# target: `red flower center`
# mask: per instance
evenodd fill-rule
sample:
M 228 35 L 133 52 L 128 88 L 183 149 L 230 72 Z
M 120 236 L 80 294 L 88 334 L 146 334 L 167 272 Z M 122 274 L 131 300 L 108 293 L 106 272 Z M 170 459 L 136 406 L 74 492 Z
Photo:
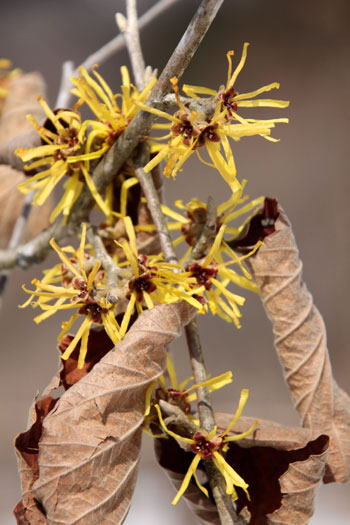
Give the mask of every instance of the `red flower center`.
M 235 98 L 238 94 L 234 89 L 235 88 L 231 88 L 226 91 L 220 94 L 219 97 L 222 101 L 223 105 L 227 108 L 229 116 L 233 116 L 232 115 L 233 112 L 237 112 L 238 107 Z
M 94 323 L 98 324 L 102 324 L 102 313 L 107 313 L 108 309 L 102 307 L 96 303 L 95 302 L 91 302 L 84 305 L 79 309 L 79 314 L 84 315 L 90 315 L 91 318 Z
M 196 454 L 200 454 L 202 459 L 209 459 L 213 457 L 213 452 L 219 449 L 222 444 L 221 440 L 217 442 L 211 441 L 207 439 L 204 435 L 198 432 L 192 437 L 195 443 L 191 445 L 191 450 Z
M 210 280 L 211 278 L 215 278 L 218 272 L 217 268 L 203 268 L 200 264 L 196 263 L 189 266 L 188 271 L 191 271 L 192 276 L 196 278 L 198 284 L 205 287 L 206 290 L 209 290 L 211 288 L 212 284 Z
M 129 281 L 129 290 L 132 292 L 136 292 L 138 302 L 142 302 L 143 298 L 143 292 L 151 293 L 156 290 L 156 286 L 152 280 L 152 276 L 150 272 L 147 272 L 136 278 Z

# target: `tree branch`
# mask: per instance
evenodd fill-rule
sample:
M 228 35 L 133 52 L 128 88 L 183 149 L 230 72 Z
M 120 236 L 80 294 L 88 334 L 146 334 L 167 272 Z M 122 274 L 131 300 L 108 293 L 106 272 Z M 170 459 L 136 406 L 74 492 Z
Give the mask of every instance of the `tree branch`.
M 159 236 L 161 247 L 165 258 L 168 262 L 176 264 L 178 262 L 169 234 L 164 216 L 161 210 L 161 205 L 158 193 L 154 185 L 151 173 L 145 173 L 142 168 L 136 168 L 136 175 L 140 183 L 143 192 L 146 198 L 148 207 L 150 211 L 152 218 Z
M 191 257 L 195 260 L 201 259 L 205 254 L 208 248 L 214 241 L 216 235 L 217 219 L 217 212 L 216 208 L 215 203 L 212 197 L 209 197 L 207 203 L 206 216 L 206 220 L 201 233 L 192 251 Z
M 178 262 L 161 208 L 159 198 L 153 183 L 153 179 L 149 173 L 145 173 L 142 168 L 137 168 L 136 173 L 145 196 L 147 200 L 147 204 L 159 235 L 162 250 L 167 261 L 174 263 Z M 226 493 L 225 484 L 221 474 L 210 461 L 206 467 L 212 490 L 215 499 L 222 524 L 227 525 L 236 523 L 235 518 L 235 514 L 231 499 Z M 198 326 L 195 318 L 185 328 L 186 337 L 194 379 L 196 384 L 207 380 L 208 376 L 205 365 L 200 339 Z M 204 387 L 200 387 L 197 392 L 198 406 L 198 412 L 201 426 L 205 431 L 209 432 L 215 427 L 215 420 L 208 389 Z
M 223 0 L 203 0 L 192 19 L 188 27 L 164 69 L 160 76 L 157 84 L 155 87 L 153 95 L 154 99 L 160 98 L 170 91 L 171 86 L 169 81 L 173 76 L 180 78 L 188 66 L 223 2 Z
M 121 33 L 114 38 L 84 60 L 81 65 L 83 67 L 89 71 L 97 64 L 101 65 L 116 53 L 125 47 L 125 35 Z M 140 29 L 144 28 L 146 26 L 170 7 L 178 0 L 161 0 L 140 17 L 138 24 Z M 65 86 L 65 90 L 61 92 L 61 101 L 62 107 L 69 107 L 71 104 L 71 100 L 72 96 L 70 92 L 70 86 L 69 84 Z M 79 74 L 77 69 L 73 72 L 73 76 Z
M 127 20 L 127 24 L 125 32 L 127 47 L 134 74 L 136 84 L 139 90 L 143 89 L 144 83 L 145 64 L 140 42 L 138 24 L 136 0 L 126 0 Z
M 120 270 L 106 250 L 102 240 L 100 236 L 95 233 L 93 228 L 90 226 L 88 229 L 87 234 L 89 241 L 92 245 L 95 252 L 96 258 L 98 260 L 102 263 L 102 266 L 106 272 L 107 278 L 107 287 L 111 289 L 115 288 L 118 278 L 120 274 Z
M 70 96 L 71 83 L 70 79 L 74 74 L 74 63 L 71 61 L 65 61 L 62 66 L 62 70 L 61 79 L 59 90 L 55 104 L 55 108 L 66 108 L 69 104 L 69 100 L 67 100 L 67 92 Z

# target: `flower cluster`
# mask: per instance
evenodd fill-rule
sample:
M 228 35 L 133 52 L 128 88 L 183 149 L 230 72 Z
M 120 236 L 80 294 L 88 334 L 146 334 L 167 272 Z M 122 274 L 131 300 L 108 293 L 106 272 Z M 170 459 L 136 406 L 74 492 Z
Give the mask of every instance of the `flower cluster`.
M 35 148 L 20 148 L 16 150 L 17 155 L 26 163 L 26 170 L 38 172 L 19 185 L 19 189 L 24 193 L 35 192 L 33 204 L 42 205 L 55 187 L 65 178 L 64 194 L 52 213 L 50 220 L 52 221 L 61 213 L 67 217 L 72 207 L 78 198 L 84 186 L 88 188 L 100 208 L 107 217 L 111 212 L 110 207 L 100 194 L 93 181 L 91 174 L 93 163 L 104 155 L 140 109 L 135 103 L 146 101 L 155 81 L 154 77 L 142 92 L 131 86 L 127 67 L 122 67 L 122 93 L 114 95 L 107 84 L 98 72 L 94 71 L 95 80 L 84 68 L 80 68 L 80 78 L 71 78 L 75 88 L 71 91 L 79 98 L 73 110 L 58 109 L 53 112 L 42 98 L 38 99 L 48 120 L 42 126 L 31 116 L 27 117 L 42 139 L 42 145 Z M 96 118 L 83 121 L 78 110 L 84 103 L 88 106 Z M 121 103 L 116 102 L 120 97 Z
M 229 424 L 225 430 L 220 433 L 216 427 L 209 433 L 202 431 L 197 421 L 198 430 L 194 433 L 192 437 L 185 437 L 169 429 L 163 419 L 159 404 L 155 407 L 157 411 L 159 424 L 164 433 L 172 438 L 188 447 L 188 450 L 194 454 L 194 457 L 183 480 L 179 490 L 172 502 L 175 506 L 188 487 L 193 475 L 198 488 L 209 498 L 208 490 L 199 482 L 196 472 L 199 464 L 202 460 L 212 460 L 216 467 L 220 471 L 224 478 L 226 486 L 226 493 L 231 496 L 233 500 L 237 499 L 236 487 L 243 489 L 249 498 L 248 485 L 243 479 L 226 461 L 224 456 L 230 442 L 237 441 L 251 434 L 256 426 L 257 422 L 254 422 L 244 433 L 229 435 L 241 415 L 249 397 L 249 389 L 242 389 L 238 407 Z
M 179 265 L 168 263 L 163 259 L 162 255 L 156 255 L 146 256 L 138 253 L 135 231 L 131 221 L 129 217 L 125 217 L 124 222 L 128 237 L 128 241 L 125 240 L 118 243 L 125 255 L 125 260 L 118 263 L 121 268 L 127 268 L 124 276 L 127 280 L 127 284 L 126 295 L 128 299 L 128 304 L 121 325 L 121 335 L 124 336 L 128 328 L 132 314 L 136 310 L 138 314 L 142 313 L 144 308 L 152 309 L 156 304 L 165 304 L 174 302 L 180 300 L 184 300 L 196 308 L 201 310 L 202 306 L 197 299 L 193 297 L 193 293 L 200 293 L 202 290 L 201 286 L 196 286 L 196 279 L 191 277 L 190 272 L 184 272 Z
M 191 403 L 197 400 L 197 394 L 196 390 L 201 387 L 207 388 L 209 392 L 213 392 L 231 383 L 233 374 L 229 371 L 214 377 L 211 377 L 201 383 L 188 385 L 193 380 L 192 376 L 178 383 L 177 376 L 173 361 L 169 353 L 166 353 L 166 373 L 160 377 L 157 381 L 151 384 L 146 394 L 146 400 L 145 417 L 149 416 L 153 408 L 162 400 L 166 401 L 177 406 L 186 414 L 191 415 Z M 149 425 L 146 420 L 144 427 L 146 431 Z M 154 420 L 151 416 L 150 421 Z
M 182 234 L 173 241 L 174 246 L 184 242 L 189 246 L 188 250 L 183 259 L 186 260 L 199 238 L 207 219 L 207 204 L 201 201 L 196 198 L 192 198 L 189 202 L 185 203 L 181 200 L 175 201 L 175 206 L 184 213 L 180 213 L 165 205 L 162 205 L 162 211 L 170 220 L 167 225 L 169 230 L 174 231 L 178 231 Z M 216 234 L 222 225 L 225 225 L 225 234 L 230 236 L 230 240 L 238 236 L 244 229 L 247 223 L 262 205 L 265 198 L 261 197 L 251 200 L 243 206 L 241 205 L 249 199 L 248 195 L 243 196 L 243 191 L 247 182 L 243 180 L 238 190 L 232 193 L 230 198 L 218 206 L 216 212 Z M 225 251 L 234 257 L 236 256 L 229 247 L 227 243 L 223 239 L 223 244 Z M 233 224 L 235 220 L 246 214 L 250 215 L 239 225 Z
M 239 113 L 239 108 L 250 107 L 264 107 L 285 108 L 289 105 L 288 101 L 269 99 L 255 99 L 262 93 L 278 88 L 279 84 L 275 82 L 248 93 L 239 94 L 235 88 L 236 80 L 246 61 L 248 43 L 244 43 L 242 57 L 232 73 L 232 51 L 227 53 L 228 65 L 228 73 L 226 85 L 221 87 L 217 91 L 204 87 L 199 86 L 183 85 L 183 92 L 193 100 L 199 99 L 203 104 L 194 111 L 181 101 L 176 77 L 172 81 L 179 109 L 175 114 L 169 114 L 141 103 L 138 104 L 140 108 L 167 120 L 169 124 L 156 124 L 154 128 L 166 129 L 169 134 L 153 141 L 151 151 L 156 154 L 145 167 L 146 172 L 150 171 L 163 160 L 166 161 L 164 175 L 169 176 L 175 176 L 189 157 L 195 152 L 200 160 L 205 164 L 215 167 L 234 192 L 240 186 L 236 178 L 236 169 L 229 139 L 236 141 L 247 136 L 259 135 L 268 140 L 277 141 L 269 135 L 277 123 L 287 123 L 288 119 L 283 118 L 260 120 L 242 117 Z M 203 146 L 207 153 L 209 161 L 204 160 L 199 151 Z M 158 142 L 164 139 L 168 142 Z M 197 96 L 204 95 L 204 99 Z
M 44 312 L 34 319 L 37 324 L 60 310 L 74 309 L 75 313 L 62 325 L 62 330 L 58 336 L 59 342 L 67 334 L 76 320 L 82 316 L 83 320 L 73 339 L 61 357 L 67 359 L 80 341 L 80 353 L 78 367 L 82 367 L 85 359 L 90 328 L 94 324 L 100 324 L 114 343 L 118 342 L 128 330 L 133 315 L 139 316 L 144 309 L 149 309 L 158 304 L 166 304 L 180 300 L 184 300 L 199 310 L 203 308 L 201 302 L 193 296 L 202 292 L 202 288 L 188 271 L 182 271 L 180 266 L 167 263 L 160 254 L 148 256 L 138 253 L 135 231 L 129 216 L 124 219 L 128 240 L 124 239 L 117 243 L 121 248 L 124 256 L 119 260 L 117 255 L 114 260 L 117 276 L 112 288 L 107 282 L 106 272 L 100 260 L 96 259 L 94 253 L 86 244 L 86 225 L 83 226 L 80 244 L 78 250 L 71 247 L 60 248 L 53 238 L 49 243 L 59 256 L 61 263 L 46 271 L 42 280 L 33 279 L 34 290 L 23 288 L 31 296 L 21 307 L 30 305 L 41 308 Z M 118 314 L 122 316 L 120 325 L 116 318 Z
M 34 307 L 39 307 L 45 312 L 34 318 L 35 322 L 39 323 L 60 310 L 71 309 L 76 310 L 68 320 L 62 324 L 62 329 L 58 337 L 59 342 L 63 339 L 77 319 L 83 317 L 83 320 L 74 337 L 62 355 L 62 359 L 68 359 L 80 341 L 80 348 L 78 368 L 82 368 L 86 355 L 90 328 L 94 324 L 102 325 L 110 338 L 115 343 L 120 340 L 120 328 L 115 318 L 116 306 L 115 302 L 110 300 L 108 290 L 106 286 L 106 277 L 100 261 L 95 258 L 91 251 L 87 251 L 85 243 L 86 239 L 86 225 L 84 224 L 82 231 L 81 240 L 78 249 L 68 247 L 61 249 L 52 238 L 50 242 L 51 246 L 59 256 L 61 263 L 46 271 L 42 280 L 33 279 L 35 290 L 29 290 L 23 286 L 24 291 L 30 294 L 30 298 L 21 306 L 24 307 L 30 304 Z M 32 300 L 37 297 L 36 301 Z
M 222 225 L 207 255 L 201 260 L 188 265 L 187 269 L 192 277 L 196 279 L 198 286 L 202 286 L 204 289 L 201 296 L 201 301 L 203 305 L 203 312 L 210 310 L 213 315 L 218 315 L 228 322 L 233 322 L 238 329 L 241 325 L 239 320 L 241 313 L 239 309 L 245 302 L 245 298 L 226 289 L 231 283 L 240 287 L 254 292 L 258 292 L 258 287 L 251 279 L 251 277 L 241 263 L 245 259 L 252 255 L 259 247 L 262 243 L 257 243 L 251 252 L 243 256 L 239 257 L 232 252 L 235 255 L 227 260 L 224 259 L 223 244 L 223 238 L 225 231 L 225 225 Z M 241 275 L 228 266 L 238 265 L 245 270 L 246 275 Z

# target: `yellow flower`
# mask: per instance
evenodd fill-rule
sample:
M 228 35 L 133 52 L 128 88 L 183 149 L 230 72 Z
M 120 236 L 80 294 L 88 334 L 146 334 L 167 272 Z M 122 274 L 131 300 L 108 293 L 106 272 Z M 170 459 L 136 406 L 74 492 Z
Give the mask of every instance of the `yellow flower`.
M 179 265 L 168 263 L 164 261 L 161 255 L 150 255 L 152 256 L 139 255 L 136 242 L 135 230 L 129 217 L 123 217 L 129 241 L 125 240 L 117 244 L 122 248 L 126 258 L 125 262 L 118 263 L 120 267 L 127 267 L 129 271 L 129 278 L 127 278 L 127 293 L 129 297 L 129 301 L 121 324 L 120 333 L 123 338 L 128 328 L 131 317 L 136 309 L 137 313 L 141 314 L 144 308 L 151 309 L 157 304 L 166 304 L 180 300 L 184 300 L 198 309 L 202 308 L 201 304 L 194 298 L 192 297 L 193 293 L 202 291 L 202 287 L 196 287 L 196 279 L 191 277 L 189 272 L 183 272 Z M 194 286 L 197 290 L 192 290 Z
M 52 213 L 50 218 L 52 222 L 61 212 L 66 217 L 82 191 L 85 182 L 98 205 L 105 214 L 109 215 L 109 210 L 96 188 L 90 173 L 90 161 L 101 157 L 109 149 L 106 144 L 96 147 L 95 141 L 96 135 L 93 130 L 87 137 L 88 121 L 81 123 L 81 116 L 76 111 L 62 110 L 52 111 L 41 96 L 38 100 L 48 118 L 46 126 L 40 126 L 32 116 L 27 117 L 40 136 L 44 144 L 38 147 L 25 149 L 20 147 L 15 153 L 25 162 L 34 161 L 26 166 L 26 170 L 40 169 L 44 167 L 44 170 L 29 178 L 18 186 L 23 193 L 36 192 L 32 202 L 37 205 L 42 205 L 60 181 L 66 177 L 64 194 Z
M 161 399 L 178 406 L 188 415 L 191 411 L 191 407 L 190 403 L 197 399 L 197 395 L 196 390 L 201 387 L 206 387 L 209 392 L 213 392 L 223 387 L 232 382 L 232 372 L 229 371 L 214 377 L 211 377 L 204 381 L 198 384 L 193 384 L 187 388 L 188 383 L 194 378 L 190 377 L 179 383 L 173 361 L 168 351 L 166 357 L 166 371 L 170 381 L 170 386 L 168 386 L 164 375 L 151 385 L 146 393 L 146 403 L 145 416 L 148 416 L 151 410 L 152 393 L 155 394 L 153 404 Z
M 146 101 L 157 80 L 154 76 L 144 89 L 140 92 L 130 82 L 130 78 L 128 70 L 126 66 L 121 66 L 122 83 L 121 88 L 122 94 L 114 94 L 101 75 L 95 69 L 93 72 L 95 79 L 90 75 L 84 67 L 79 67 L 80 77 L 70 79 L 75 87 L 72 92 L 79 99 L 75 106 L 78 107 L 85 103 L 96 117 L 98 121 L 92 121 L 93 128 L 99 131 L 110 144 L 121 134 L 131 120 L 140 110 L 136 103 Z M 119 105 L 117 99 L 121 99 Z
M 128 70 L 125 65 L 120 68 L 122 78 L 121 93 L 114 94 L 102 76 L 95 69 L 93 72 L 94 77 L 88 73 L 84 67 L 79 67 L 80 77 L 70 79 L 75 87 L 71 92 L 79 98 L 74 108 L 77 109 L 86 103 L 96 119 L 85 121 L 90 129 L 89 140 L 93 142 L 97 142 L 107 149 L 111 146 L 128 125 L 131 120 L 140 110 L 137 104 L 139 102 L 145 102 L 148 98 L 151 90 L 156 82 L 156 76 L 152 78 L 143 90 L 139 92 L 136 87 L 131 84 Z M 120 212 L 122 216 L 126 216 L 126 195 L 127 191 L 130 187 L 138 182 L 136 177 L 126 178 L 122 187 Z M 106 205 L 110 211 L 114 209 L 113 194 L 113 183 L 106 189 Z
M 64 194 L 51 215 L 51 222 L 60 214 L 68 216 L 73 205 L 79 197 L 85 182 L 97 204 L 107 217 L 111 214 L 109 195 L 112 187 L 107 190 L 107 201 L 104 200 L 97 190 L 90 173 L 90 162 L 102 157 L 108 150 L 139 110 L 135 102 L 146 100 L 156 80 L 152 79 L 141 93 L 131 86 L 127 67 L 121 67 L 123 82 L 121 95 L 114 95 L 104 80 L 95 70 L 94 74 L 97 80 L 93 79 L 84 68 L 80 68 L 80 78 L 71 78 L 75 87 L 72 91 L 79 99 L 74 110 L 61 110 L 52 111 L 41 97 L 39 101 L 48 119 L 46 126 L 40 126 L 33 117 L 29 116 L 30 121 L 45 144 L 36 148 L 20 148 L 15 151 L 24 162 L 33 161 L 25 168 L 29 170 L 45 168 L 19 185 L 19 189 L 25 193 L 35 190 L 33 204 L 42 205 L 58 183 L 67 176 Z M 85 102 L 98 119 L 82 121 L 78 109 Z M 117 102 L 117 97 L 121 97 L 121 107 Z
M 217 91 L 204 87 L 187 85 L 183 87 L 185 93 L 192 98 L 198 98 L 198 94 L 207 95 L 214 98 L 214 111 L 211 117 L 207 116 L 205 110 L 191 111 L 182 103 L 178 94 L 177 79 L 172 79 L 179 109 L 174 115 L 152 108 L 140 103 L 139 107 L 169 121 L 169 124 L 156 124 L 154 128 L 166 129 L 170 132 L 160 139 L 168 139 L 167 144 L 152 143 L 151 151 L 156 154 L 145 167 L 146 172 L 150 171 L 164 159 L 166 162 L 164 172 L 166 176 L 175 176 L 187 159 L 195 152 L 203 163 L 215 167 L 234 191 L 239 188 L 236 178 L 236 168 L 230 144 L 228 139 L 239 140 L 243 137 L 255 135 L 259 135 L 269 140 L 275 141 L 270 134 L 276 123 L 287 123 L 288 119 L 276 119 L 260 120 L 244 118 L 237 113 L 239 107 L 249 107 L 262 106 L 284 108 L 290 104 L 286 101 L 267 99 L 250 100 L 261 93 L 279 87 L 278 83 L 270 84 L 252 92 L 239 95 L 233 87 L 239 73 L 243 67 L 246 59 L 248 43 L 243 48 L 242 58 L 232 74 L 232 51 L 227 54 L 229 65 L 227 85 Z M 203 159 L 197 150 L 205 146 L 210 162 Z M 203 101 L 213 102 L 212 98 Z
M 187 269 L 190 273 L 191 277 L 195 278 L 198 286 L 202 286 L 205 290 L 198 296 L 197 292 L 193 295 L 199 300 L 202 298 L 204 304 L 203 311 L 207 311 L 208 307 L 213 315 L 218 315 L 225 320 L 229 322 L 234 322 L 237 328 L 241 327 L 239 320 L 241 313 L 239 309 L 245 302 L 245 298 L 228 290 L 229 284 L 234 284 L 240 287 L 251 291 L 258 292 L 259 290 L 257 286 L 251 279 L 250 275 L 241 263 L 245 259 L 254 253 L 262 243 L 260 242 L 256 244 L 252 251 L 243 256 L 238 257 L 233 250 L 223 243 L 223 238 L 225 231 L 225 225 L 222 225 L 207 255 L 200 261 L 190 264 Z M 245 275 L 241 275 L 228 266 L 239 264 L 239 266 Z M 223 256 L 223 252 L 227 252 L 231 258 L 225 261 Z
M 175 206 L 186 213 L 185 216 L 169 207 L 165 205 L 162 205 L 163 214 L 173 220 L 167 223 L 168 229 L 173 231 L 179 230 L 182 234 L 172 242 L 175 247 L 184 241 L 190 246 L 183 259 L 184 260 L 190 255 L 191 249 L 197 242 L 207 218 L 207 204 L 193 197 L 190 201 L 184 204 L 182 200 L 175 201 Z M 226 225 L 225 234 L 230 235 L 230 239 L 239 235 L 251 218 L 251 214 L 241 225 L 237 226 L 232 225 L 232 222 L 246 213 L 255 214 L 264 201 L 264 197 L 259 197 L 250 201 L 243 206 L 239 207 L 248 199 L 248 196 L 242 196 L 246 183 L 245 179 L 238 190 L 232 193 L 231 197 L 217 207 L 217 232 L 221 225 Z M 233 257 L 237 256 L 223 240 L 223 249 Z
M 257 421 L 245 432 L 232 436 L 228 435 L 240 417 L 247 402 L 249 395 L 249 389 L 242 389 L 238 407 L 231 421 L 225 431 L 218 433 L 217 426 L 209 433 L 204 433 L 198 425 L 198 431 L 194 434 L 192 438 L 184 437 L 168 429 L 162 417 L 161 410 L 157 404 L 156 407 L 160 424 L 164 432 L 172 437 L 176 440 L 187 444 L 189 448 L 195 455 L 185 476 L 179 490 L 171 504 L 176 505 L 188 487 L 192 477 L 193 476 L 199 489 L 208 497 L 209 495 L 207 489 L 201 485 L 196 475 L 197 468 L 201 460 L 212 460 L 215 465 L 224 477 L 226 485 L 226 493 L 231 496 L 233 500 L 237 499 L 237 495 L 235 487 L 239 487 L 244 490 L 249 498 L 248 485 L 243 479 L 225 460 L 223 453 L 227 450 L 227 446 L 230 442 L 242 439 L 249 435 L 255 428 Z
M 80 350 L 78 364 L 78 369 L 83 367 L 88 345 L 88 340 L 90 328 L 94 323 L 102 325 L 110 338 L 115 343 L 120 340 L 120 328 L 115 318 L 116 303 L 109 301 L 105 281 L 105 275 L 101 267 L 101 263 L 85 251 L 86 227 L 84 223 L 79 247 L 76 251 L 70 247 L 61 249 L 52 238 L 50 244 L 61 260 L 61 264 L 54 266 L 51 270 L 47 270 L 42 281 L 35 279 L 31 283 L 35 285 L 35 290 L 28 290 L 23 286 L 24 291 L 30 294 L 30 298 L 21 306 L 26 308 L 29 304 L 40 307 L 44 312 L 33 320 L 38 324 L 60 310 L 71 309 L 78 310 L 68 320 L 62 324 L 62 330 L 58 337 L 59 342 L 67 333 L 73 324 L 81 315 L 85 317 L 71 342 L 61 357 L 67 360 L 80 340 Z M 36 302 L 32 302 L 34 297 L 38 298 Z

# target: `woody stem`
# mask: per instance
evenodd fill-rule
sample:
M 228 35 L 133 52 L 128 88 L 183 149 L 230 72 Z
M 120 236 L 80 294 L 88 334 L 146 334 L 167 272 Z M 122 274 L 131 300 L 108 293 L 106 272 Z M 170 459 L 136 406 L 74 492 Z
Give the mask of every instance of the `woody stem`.
M 137 168 L 135 171 L 146 199 L 148 207 L 159 236 L 161 246 L 165 259 L 170 262 L 174 263 L 178 262 L 171 240 L 164 216 L 161 210 L 161 205 L 158 194 L 153 182 L 152 176 L 141 168 Z M 211 460 L 205 461 L 205 466 L 209 481 L 216 504 L 222 525 L 231 525 L 240 523 L 233 507 L 231 499 L 226 493 L 224 479 Z M 193 319 L 185 328 L 186 337 L 191 363 L 194 379 L 196 383 L 201 383 L 207 379 L 207 373 L 196 319 Z M 214 413 L 211 405 L 209 393 L 207 387 L 200 387 L 197 392 L 198 406 L 198 412 L 201 426 L 205 431 L 209 431 L 213 429 L 215 425 Z

